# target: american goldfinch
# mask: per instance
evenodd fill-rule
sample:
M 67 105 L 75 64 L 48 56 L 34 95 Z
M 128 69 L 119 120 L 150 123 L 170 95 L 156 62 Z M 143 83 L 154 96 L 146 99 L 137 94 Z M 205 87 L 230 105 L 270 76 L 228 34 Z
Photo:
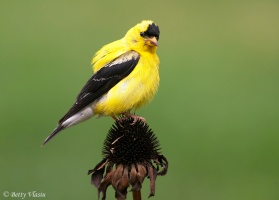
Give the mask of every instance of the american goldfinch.
M 67 128 L 89 119 L 94 115 L 107 116 L 111 116 L 113 119 L 118 120 L 117 116 L 122 115 L 134 118 L 134 122 L 139 119 L 144 120 L 143 118 L 131 114 L 130 111 L 135 110 L 139 108 L 150 101 L 156 93 L 159 83 L 159 59 L 156 53 L 160 31 L 158 26 L 152 21 L 148 20 L 144 20 L 130 29 L 122 39 L 115 41 L 104 46 L 94 55 L 92 62 L 94 74 L 83 87 L 78 95 L 74 104 L 70 109 L 60 120 L 56 128 L 45 140 L 43 144 L 45 144 L 59 132 Z

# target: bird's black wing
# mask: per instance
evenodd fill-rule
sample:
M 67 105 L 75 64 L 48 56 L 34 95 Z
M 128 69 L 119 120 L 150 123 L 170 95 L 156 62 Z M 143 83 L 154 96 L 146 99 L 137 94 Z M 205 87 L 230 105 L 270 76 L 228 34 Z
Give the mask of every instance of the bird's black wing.
M 82 89 L 77 98 L 75 103 L 69 111 L 60 119 L 59 123 L 62 123 L 70 117 L 77 113 L 88 105 L 96 100 L 106 93 L 120 81 L 131 73 L 137 64 L 139 60 L 140 56 L 137 52 L 133 51 L 128 51 L 115 59 L 111 62 L 106 65 L 94 74 L 88 81 Z

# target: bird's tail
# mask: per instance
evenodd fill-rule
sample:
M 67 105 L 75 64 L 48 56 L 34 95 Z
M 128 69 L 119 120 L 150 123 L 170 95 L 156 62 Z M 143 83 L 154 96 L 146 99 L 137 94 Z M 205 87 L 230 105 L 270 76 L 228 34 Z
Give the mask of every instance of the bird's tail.
M 64 127 L 60 124 L 59 124 L 57 128 L 47 137 L 42 145 L 42 146 L 49 142 L 51 139 L 61 131 L 66 128 Z

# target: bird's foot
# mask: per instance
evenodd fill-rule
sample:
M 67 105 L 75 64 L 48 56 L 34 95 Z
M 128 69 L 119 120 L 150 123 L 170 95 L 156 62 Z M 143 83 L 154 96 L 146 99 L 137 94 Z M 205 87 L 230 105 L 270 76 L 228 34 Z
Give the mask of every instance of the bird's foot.
M 129 118 L 132 118 L 133 119 L 133 123 L 132 121 L 131 125 L 135 125 L 138 121 L 140 121 L 144 124 L 142 125 L 145 126 L 146 122 L 145 118 L 144 118 L 140 116 L 134 115 L 128 112 L 126 112 L 121 116 L 123 117 L 117 118 L 116 116 L 112 116 L 112 117 L 119 125 L 123 127 L 122 125 L 123 121 Z
M 127 112 L 123 114 L 127 117 L 126 118 L 132 117 L 130 118 L 133 118 L 133 123 L 132 121 L 131 125 L 135 125 L 137 123 L 135 122 L 141 121 L 143 124 L 144 126 L 146 123 L 146 122 L 145 118 L 135 115 L 132 114 L 128 112 Z
M 123 116 L 122 118 L 117 118 L 117 117 L 113 115 L 114 116 L 110 116 L 115 120 L 115 122 L 119 124 L 119 127 L 120 125 L 123 129 L 124 127 L 122 125 L 123 120 Z M 126 120 L 126 117 L 125 118 Z
M 116 121 L 120 120 L 116 117 L 117 116 L 112 115 L 111 117 Z

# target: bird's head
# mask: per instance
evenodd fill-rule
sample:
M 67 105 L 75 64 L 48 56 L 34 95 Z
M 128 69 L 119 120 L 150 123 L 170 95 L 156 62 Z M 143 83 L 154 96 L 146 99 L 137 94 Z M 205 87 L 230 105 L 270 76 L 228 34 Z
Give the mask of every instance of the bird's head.
M 138 49 L 141 50 L 155 52 L 158 45 L 158 43 L 160 32 L 159 28 L 153 21 L 149 20 L 143 20 L 142 22 L 133 27 L 126 33 L 125 37 L 124 37 L 129 46 L 136 50 Z

